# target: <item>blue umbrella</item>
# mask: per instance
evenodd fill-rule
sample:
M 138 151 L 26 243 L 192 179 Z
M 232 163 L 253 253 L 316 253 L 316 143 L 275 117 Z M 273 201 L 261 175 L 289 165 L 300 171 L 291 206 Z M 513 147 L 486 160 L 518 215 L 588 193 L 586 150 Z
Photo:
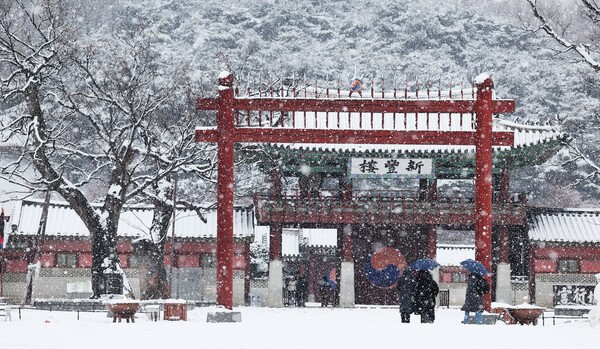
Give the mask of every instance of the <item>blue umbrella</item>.
M 468 272 L 476 274 L 483 276 L 490 274 L 489 270 L 481 263 L 476 261 L 472 259 L 468 259 L 466 260 L 465 260 L 460 263 Z
M 418 259 L 411 263 L 410 266 L 413 270 L 432 270 L 438 267 L 440 265 L 435 260 L 429 259 Z

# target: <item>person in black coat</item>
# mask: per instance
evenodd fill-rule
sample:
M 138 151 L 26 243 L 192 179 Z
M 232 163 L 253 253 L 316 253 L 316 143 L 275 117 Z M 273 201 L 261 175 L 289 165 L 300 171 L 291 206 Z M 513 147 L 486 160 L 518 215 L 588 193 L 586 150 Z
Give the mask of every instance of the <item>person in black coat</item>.
M 300 307 L 305 307 L 305 304 L 309 286 L 308 282 L 304 276 L 300 276 L 298 280 L 296 294 L 296 305 Z
M 435 319 L 435 313 L 436 297 L 439 292 L 439 288 L 437 284 L 433 279 L 432 274 L 426 270 L 419 270 L 414 273 L 415 286 L 414 293 L 415 302 L 414 303 L 414 314 L 421 314 L 421 323 L 433 323 Z
M 468 277 L 467 289 L 466 290 L 465 303 L 461 309 L 464 311 L 464 316 L 463 323 L 467 324 L 469 320 L 469 316 L 470 312 L 475 312 L 475 321 L 477 324 L 481 324 L 483 319 L 482 315 L 484 307 L 483 304 L 483 295 L 489 291 L 489 284 L 481 275 L 474 273 L 470 273 Z
M 410 315 L 413 311 L 414 299 L 414 294 L 415 282 L 412 276 L 412 270 L 408 265 L 404 270 L 403 274 L 399 276 L 396 284 L 398 295 L 399 310 L 401 315 L 401 323 L 410 323 Z

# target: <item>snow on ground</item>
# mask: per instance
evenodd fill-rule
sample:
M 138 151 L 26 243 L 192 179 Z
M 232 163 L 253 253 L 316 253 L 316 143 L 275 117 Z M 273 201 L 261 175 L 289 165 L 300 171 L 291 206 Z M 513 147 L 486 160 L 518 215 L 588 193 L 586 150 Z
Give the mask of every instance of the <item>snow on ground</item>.
M 584 320 L 570 321 L 560 320 L 554 326 L 551 319 L 546 319 L 544 327 L 541 322 L 536 326 L 506 325 L 502 323 L 494 325 L 461 325 L 462 313 L 459 309 L 437 309 L 435 324 L 420 324 L 418 316 L 412 316 L 410 324 L 402 324 L 397 309 L 390 307 L 359 307 L 351 309 L 313 307 L 304 308 L 265 308 L 241 307 L 233 309 L 242 313 L 242 323 L 206 323 L 207 312 L 218 310 L 214 308 L 197 308 L 188 311 L 188 321 L 164 321 L 152 322 L 143 314 L 137 314 L 135 323 L 113 323 L 105 312 L 83 313 L 71 312 L 45 311 L 23 308 L 20 321 L 17 312 L 13 310 L 13 322 L 4 322 L 0 317 L 0 348 L 20 349 L 27 348 L 93 349 L 98 348 L 159 348 L 163 349 L 196 348 L 318 349 L 342 348 L 346 349 L 385 348 L 469 348 L 504 349 L 517 347 L 531 349 L 536 348 L 596 348 L 600 342 L 600 327 L 593 328 Z

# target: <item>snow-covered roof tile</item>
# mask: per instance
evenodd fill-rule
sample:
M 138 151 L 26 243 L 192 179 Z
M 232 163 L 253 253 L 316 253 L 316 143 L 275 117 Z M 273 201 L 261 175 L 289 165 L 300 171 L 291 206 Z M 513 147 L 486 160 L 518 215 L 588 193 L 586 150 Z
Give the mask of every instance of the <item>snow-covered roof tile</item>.
M 85 225 L 73 209 L 63 202 L 53 202 L 49 205 L 46 229 L 46 236 L 90 236 L 89 232 Z M 176 214 L 175 229 L 175 236 L 185 238 L 198 238 L 203 237 L 216 238 L 217 231 L 216 210 L 209 210 L 205 212 L 206 224 L 199 218 L 195 211 L 187 210 L 178 210 Z M 117 235 L 123 237 L 142 237 L 148 235 L 153 216 L 153 208 L 148 206 L 128 206 L 121 213 Z M 29 199 L 21 202 L 14 208 L 9 225 L 16 224 L 20 235 L 33 235 L 37 233 L 42 212 L 43 202 L 37 200 Z M 234 215 L 234 237 L 250 237 L 254 235 L 254 228 L 253 209 L 236 207 Z M 171 224 L 168 231 L 170 236 L 172 230 Z
M 339 120 L 347 120 L 339 123 L 325 121 L 328 113 L 300 112 L 287 127 L 296 128 L 303 127 L 321 129 L 373 129 L 392 130 L 465 131 L 475 131 L 473 118 L 471 114 L 411 114 L 402 114 L 403 118 L 412 118 L 405 123 L 400 117 L 393 121 L 385 122 L 390 118 L 394 118 L 392 114 L 373 119 L 380 121 L 371 123 L 371 113 L 340 113 Z M 390 153 L 404 153 L 419 152 L 430 153 L 441 152 L 474 153 L 476 146 L 456 145 L 411 145 L 401 144 L 397 145 L 363 144 L 299 144 L 275 144 L 274 146 L 298 150 L 346 152 L 372 152 L 376 151 Z M 520 124 L 500 119 L 494 118 L 494 131 L 512 131 L 514 135 L 514 143 L 513 147 L 503 146 L 493 147 L 497 150 L 507 150 L 513 148 L 520 148 L 563 138 L 566 134 L 558 127 Z M 420 121 L 429 118 L 427 123 Z
M 531 241 L 550 242 L 587 243 L 595 243 L 600 242 L 600 209 L 548 209 L 534 208 L 529 210 L 529 237 Z

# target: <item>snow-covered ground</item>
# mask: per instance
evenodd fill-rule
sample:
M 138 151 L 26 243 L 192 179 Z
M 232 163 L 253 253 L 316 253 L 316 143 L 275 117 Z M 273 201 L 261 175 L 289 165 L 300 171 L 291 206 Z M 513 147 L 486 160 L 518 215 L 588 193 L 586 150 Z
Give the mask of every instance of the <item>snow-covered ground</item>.
M 91 349 L 100 348 L 162 348 L 166 349 L 193 348 L 319 349 L 412 348 L 525 348 L 529 349 L 538 348 L 596 348 L 600 343 L 600 327 L 591 328 L 587 321 L 560 321 L 554 326 L 551 319 L 546 319 L 544 327 L 541 322 L 536 326 L 506 325 L 502 323 L 494 325 L 461 325 L 462 313 L 457 309 L 437 309 L 435 324 L 420 324 L 418 316 L 413 316 L 410 324 L 402 324 L 397 309 L 389 307 L 363 307 L 351 309 L 337 309 L 316 307 L 275 309 L 265 308 L 241 307 L 233 309 L 242 313 L 242 323 L 206 323 L 207 313 L 217 308 L 197 308 L 188 311 L 188 321 L 164 321 L 152 322 L 143 314 L 137 314 L 135 323 L 115 323 L 103 313 L 82 313 L 70 312 L 47 311 L 24 309 L 19 320 L 18 313 L 13 310 L 13 322 L 4 322 L 0 317 L 0 348 L 14 349 L 29 348 Z

